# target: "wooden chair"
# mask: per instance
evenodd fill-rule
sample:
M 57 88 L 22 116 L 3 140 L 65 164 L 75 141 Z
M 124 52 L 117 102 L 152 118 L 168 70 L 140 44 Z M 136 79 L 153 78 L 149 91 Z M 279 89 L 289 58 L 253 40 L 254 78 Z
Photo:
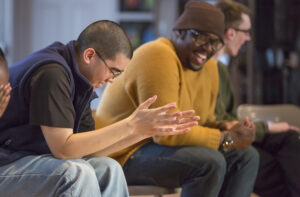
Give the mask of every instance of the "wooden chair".
M 130 196 L 148 195 L 155 197 L 161 197 L 166 194 L 174 194 L 178 193 L 178 190 L 175 188 L 167 188 L 158 186 L 150 185 L 130 185 L 132 186 L 128 186 L 128 188 Z
M 241 119 L 245 117 L 246 116 L 248 116 L 250 120 L 256 121 L 273 122 L 280 122 L 284 121 L 289 123 L 291 125 L 296 126 L 300 128 L 300 109 L 298 106 L 290 104 L 265 105 L 258 105 L 245 104 L 238 106 L 237 113 L 238 118 Z

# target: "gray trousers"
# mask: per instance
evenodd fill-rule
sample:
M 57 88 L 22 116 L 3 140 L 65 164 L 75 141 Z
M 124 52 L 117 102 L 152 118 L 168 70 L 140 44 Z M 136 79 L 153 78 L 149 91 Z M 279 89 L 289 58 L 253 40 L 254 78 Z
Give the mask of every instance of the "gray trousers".
M 122 197 L 129 196 L 128 193 L 126 181 L 121 166 L 114 160 L 110 158 L 104 157 L 85 159 L 63 160 L 57 159 L 49 155 L 42 155 L 38 156 L 27 156 L 7 165 L 0 167 L 0 196 L 10 197 L 14 197 L 18 196 L 23 197 L 52 197 L 56 196 L 71 197 Z

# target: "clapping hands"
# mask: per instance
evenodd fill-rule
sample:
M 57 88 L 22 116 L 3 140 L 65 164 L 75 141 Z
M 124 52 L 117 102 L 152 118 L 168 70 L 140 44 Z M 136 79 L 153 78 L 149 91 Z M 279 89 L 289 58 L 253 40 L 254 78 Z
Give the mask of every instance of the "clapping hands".
M 129 121 L 132 125 L 135 131 L 147 137 L 156 136 L 154 135 L 161 136 L 183 134 L 189 131 L 191 127 L 198 125 L 199 116 L 191 116 L 194 114 L 194 110 L 190 110 L 179 112 L 167 113 L 168 111 L 176 109 L 176 103 L 172 103 L 153 109 L 148 109 L 156 100 L 158 96 L 153 96 L 145 101 L 144 103 L 140 104 L 133 114 L 128 118 L 132 119 Z

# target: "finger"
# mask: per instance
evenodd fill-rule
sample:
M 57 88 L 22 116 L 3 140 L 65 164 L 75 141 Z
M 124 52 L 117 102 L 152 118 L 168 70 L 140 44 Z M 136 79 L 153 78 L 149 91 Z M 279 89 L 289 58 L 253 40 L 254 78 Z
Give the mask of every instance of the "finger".
M 0 85 L 0 98 L 2 98 L 5 93 L 5 87 L 2 85 Z
M 139 105 L 140 106 L 136 109 L 142 110 L 143 109 L 147 109 L 156 101 L 157 97 L 157 95 L 156 95 L 152 97 L 147 99 L 146 101 Z
M 182 111 L 181 114 L 182 117 L 189 116 L 195 113 L 195 110 L 188 110 L 186 111 Z
M 158 128 L 160 127 L 154 129 L 156 137 L 157 136 L 165 136 L 174 135 L 183 134 L 189 131 L 190 129 L 188 128 L 180 130 L 174 130 L 174 128 Z
M 181 113 L 183 112 L 176 112 L 172 113 L 162 113 L 157 115 L 157 117 L 161 120 L 167 119 L 178 118 L 182 116 Z
M 197 126 L 198 124 L 198 122 L 196 121 L 192 121 L 194 122 L 189 122 L 184 124 L 178 125 L 176 128 L 176 130 L 180 130 L 193 127 L 193 126 Z
M 186 124 L 184 123 L 192 122 L 200 120 L 200 117 L 198 116 L 195 116 L 191 117 L 179 119 L 179 124 Z
M 167 119 L 161 119 L 156 122 L 157 124 L 162 125 L 169 125 L 180 124 L 184 124 L 186 123 L 200 120 L 200 117 L 198 116 L 193 116 L 191 117 L 178 119 L 178 118 L 174 116 L 174 117 Z
M 174 118 L 164 119 L 160 119 L 157 121 L 156 122 L 157 125 L 160 126 L 174 125 L 179 124 L 180 120 L 175 117 Z
M 176 109 L 176 103 L 174 102 L 172 103 L 170 103 L 160 107 L 153 109 L 155 112 L 156 113 L 158 114 L 169 111 L 169 110 Z
M 291 130 L 298 131 L 299 133 L 300 129 L 298 127 L 292 126 L 290 124 L 289 129 Z
M 7 86 L 5 91 L 5 95 L 10 95 L 10 93 L 12 89 L 10 86 Z

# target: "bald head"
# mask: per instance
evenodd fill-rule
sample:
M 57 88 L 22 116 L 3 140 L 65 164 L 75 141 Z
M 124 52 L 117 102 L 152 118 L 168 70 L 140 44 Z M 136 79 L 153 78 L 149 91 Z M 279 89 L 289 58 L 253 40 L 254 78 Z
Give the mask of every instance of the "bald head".
M 0 47 L 0 84 L 6 84 L 8 83 L 9 73 L 7 63 L 3 52 Z

